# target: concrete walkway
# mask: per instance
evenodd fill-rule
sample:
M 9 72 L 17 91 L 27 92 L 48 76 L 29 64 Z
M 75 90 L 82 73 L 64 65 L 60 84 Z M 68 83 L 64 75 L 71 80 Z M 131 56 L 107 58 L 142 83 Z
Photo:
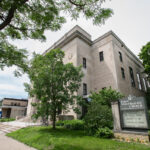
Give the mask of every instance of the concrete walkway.
M 11 138 L 4 135 L 6 134 L 2 133 L 0 135 L 0 150 L 37 150 L 35 149 L 30 147 L 26 145 Z
M 12 121 L 14 122 L 6 122 L 0 123 L 0 150 L 37 150 L 35 149 L 30 147 L 24 144 L 9 137 L 5 136 L 5 134 L 10 133 L 10 132 L 18 130 L 18 129 L 30 126 L 36 126 L 41 124 L 34 123 L 22 122 L 16 121 Z

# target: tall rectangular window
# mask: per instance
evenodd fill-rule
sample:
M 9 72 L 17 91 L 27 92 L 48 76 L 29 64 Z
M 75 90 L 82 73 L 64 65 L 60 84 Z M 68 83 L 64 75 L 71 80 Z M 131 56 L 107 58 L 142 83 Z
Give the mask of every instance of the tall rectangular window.
M 100 61 L 103 61 L 104 59 L 103 51 L 102 51 L 98 53 L 100 54 L 99 55 Z
M 87 84 L 85 83 L 83 83 L 83 95 L 87 95 Z
M 83 68 L 86 68 L 86 58 L 83 58 Z
M 133 69 L 130 67 L 129 66 L 129 70 L 131 82 L 132 87 L 135 87 L 135 82 L 134 78 Z
M 137 74 L 138 86 L 138 87 L 141 91 L 142 88 L 141 85 L 140 74 L 138 72 Z
M 146 83 L 144 78 L 143 78 L 144 90 L 147 91 Z
M 122 78 L 125 79 L 125 75 L 124 68 L 121 68 Z
M 122 55 L 121 51 L 120 53 L 119 51 L 119 57 L 121 62 L 123 62 Z
M 150 87 L 150 82 L 148 80 L 147 83 L 148 87 Z

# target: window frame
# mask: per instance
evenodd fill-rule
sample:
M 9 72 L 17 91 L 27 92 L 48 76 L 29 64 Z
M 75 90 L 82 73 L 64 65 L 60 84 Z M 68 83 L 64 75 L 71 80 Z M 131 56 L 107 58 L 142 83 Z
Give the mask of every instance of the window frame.
M 87 84 L 85 83 L 83 83 L 83 95 L 87 95 Z
M 100 62 L 103 61 L 104 61 L 104 53 L 105 52 L 101 51 L 99 53 L 99 58 Z
M 125 79 L 125 71 L 123 67 L 121 67 L 121 74 L 123 79 Z
M 123 59 L 122 54 L 119 50 L 119 54 L 120 62 L 123 62 Z
M 132 67 L 129 66 L 129 72 L 130 76 L 131 84 L 132 87 L 136 87 L 135 83 L 134 74 Z
M 82 62 L 83 66 L 83 68 L 87 68 L 86 59 L 84 56 L 82 61 L 84 62 Z

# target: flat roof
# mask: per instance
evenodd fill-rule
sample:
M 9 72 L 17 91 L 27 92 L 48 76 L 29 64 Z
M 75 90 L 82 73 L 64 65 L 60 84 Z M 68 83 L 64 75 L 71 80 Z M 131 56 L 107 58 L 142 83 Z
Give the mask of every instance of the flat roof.
M 28 101 L 28 99 L 22 99 L 10 98 L 3 98 L 3 100 L 9 100 L 22 101 Z

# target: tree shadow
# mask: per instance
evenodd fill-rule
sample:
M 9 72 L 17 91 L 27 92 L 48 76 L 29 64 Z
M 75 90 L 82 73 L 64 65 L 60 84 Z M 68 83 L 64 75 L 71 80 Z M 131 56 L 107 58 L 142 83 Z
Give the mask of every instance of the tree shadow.
M 79 137 L 80 138 L 86 136 L 85 132 L 84 131 L 76 130 L 71 130 L 62 128 L 58 128 L 54 129 L 48 127 L 46 128 L 41 129 L 38 131 L 42 134 L 49 134 L 54 137 L 57 138 L 69 138 L 67 137 L 74 138 L 78 138 Z

